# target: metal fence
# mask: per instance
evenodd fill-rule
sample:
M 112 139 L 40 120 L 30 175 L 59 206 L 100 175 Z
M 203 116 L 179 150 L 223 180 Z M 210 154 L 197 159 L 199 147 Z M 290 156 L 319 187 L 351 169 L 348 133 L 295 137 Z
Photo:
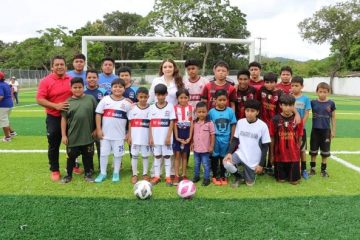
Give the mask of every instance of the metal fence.
M 37 87 L 40 80 L 44 77 L 49 74 L 49 71 L 43 70 L 36 70 L 16 69 L 1 69 L 5 74 L 7 80 L 14 76 L 19 83 L 20 87 L 24 88 L 28 88 Z

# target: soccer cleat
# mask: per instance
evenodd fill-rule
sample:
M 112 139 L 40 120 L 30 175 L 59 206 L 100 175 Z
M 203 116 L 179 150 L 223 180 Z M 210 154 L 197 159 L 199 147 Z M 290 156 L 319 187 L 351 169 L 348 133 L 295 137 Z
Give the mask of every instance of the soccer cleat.
M 303 170 L 301 173 L 301 174 L 304 179 L 304 180 L 308 180 L 309 178 L 309 176 L 306 170 Z
M 221 178 L 220 183 L 221 181 L 221 185 L 227 185 L 228 183 L 228 182 L 227 178 Z
M 222 185 L 221 180 L 220 178 L 215 178 L 215 183 L 213 178 L 213 183 L 218 186 L 221 186 Z
M 321 176 L 324 177 L 329 177 L 329 175 L 326 170 L 322 170 L 321 172 Z
M 248 187 L 252 187 L 255 183 L 255 181 L 251 182 L 246 182 L 248 181 L 245 182 Z
M 119 182 L 120 181 L 120 177 L 119 173 L 113 173 L 112 178 L 112 182 Z
M 210 183 L 210 179 L 204 179 L 201 185 L 204 186 L 208 186 Z
M 195 176 L 192 180 L 192 182 L 196 183 L 196 182 L 200 181 L 200 177 L 199 176 Z
M 11 137 L 5 137 L 1 140 L 4 142 L 11 142 Z
M 131 179 L 131 183 L 134 184 L 136 184 L 138 180 L 138 177 L 135 175 L 133 175 Z
M 11 131 L 13 132 L 10 132 L 11 137 L 17 136 L 17 133 L 15 131 Z
M 150 181 L 151 180 L 150 177 L 146 174 L 145 173 L 142 177 L 143 180 Z
M 310 170 L 310 176 L 316 175 L 316 171 L 315 168 L 312 167 Z
M 76 166 L 73 168 L 73 173 L 79 175 L 80 175 L 84 172 L 83 171 L 80 167 Z
M 151 179 L 151 183 L 153 186 L 159 183 L 161 180 L 159 177 L 154 177 Z
M 173 180 L 172 181 L 173 185 L 176 186 L 178 185 L 180 181 L 180 177 L 179 176 L 175 176 Z
M 106 178 L 106 175 L 100 173 L 97 177 L 94 182 L 99 183 L 103 182 Z
M 67 175 L 67 176 L 64 177 L 61 182 L 65 184 L 71 182 L 72 181 L 72 177 Z
M 172 181 L 170 177 L 167 177 L 165 178 L 166 186 L 172 186 L 172 184 L 173 186 Z
M 94 182 L 94 178 L 92 176 L 92 171 L 88 172 L 90 173 L 85 174 L 84 179 L 86 182 Z
M 54 171 L 52 172 L 51 173 L 51 180 L 54 181 L 59 181 L 61 177 L 60 174 L 60 172 L 58 171 Z

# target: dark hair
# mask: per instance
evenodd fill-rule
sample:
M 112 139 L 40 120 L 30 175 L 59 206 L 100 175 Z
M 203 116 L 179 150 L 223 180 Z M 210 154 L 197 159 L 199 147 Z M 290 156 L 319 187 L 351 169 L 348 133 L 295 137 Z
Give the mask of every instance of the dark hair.
M 123 79 L 118 78 L 114 79 L 111 83 L 111 87 L 113 87 L 113 85 L 123 85 L 121 86 L 125 87 L 125 81 Z
M 198 109 L 196 108 L 200 108 L 205 107 L 207 110 L 207 104 L 205 102 L 201 101 L 197 103 L 195 108 Z
M 179 89 L 176 93 L 176 98 L 178 98 L 181 94 L 185 94 L 188 98 L 190 96 L 189 91 L 187 89 L 183 88 Z
M 81 83 L 83 87 L 84 85 L 84 80 L 80 77 L 74 77 L 73 79 L 72 77 L 70 84 L 71 82 L 71 86 L 72 86 L 77 83 Z
M 319 88 L 327 89 L 329 93 L 330 91 L 330 85 L 328 83 L 324 82 L 320 82 L 317 86 L 316 91 L 317 92 Z
M 290 66 L 283 66 L 282 68 L 281 66 L 280 73 L 280 74 L 284 71 L 290 72 L 291 76 L 293 74 L 292 70 Z
M 81 54 L 75 54 L 73 57 L 73 61 L 76 59 L 81 59 L 85 61 L 86 61 L 86 58 L 84 54 L 80 53 Z
M 112 65 L 115 65 L 115 62 L 113 58 L 109 57 L 106 57 L 101 60 L 101 64 L 102 64 L 106 61 L 110 61 L 114 64 Z
M 265 82 L 275 82 L 276 84 L 278 76 L 276 73 L 272 72 L 269 72 L 265 74 L 263 78 Z
M 173 77 L 175 81 L 175 85 L 176 85 L 178 89 L 183 88 L 184 86 L 183 80 L 180 74 L 179 75 L 179 70 L 174 60 L 170 59 L 166 59 L 160 64 L 159 71 L 159 76 L 163 76 L 165 74 L 162 72 L 162 68 L 164 64 L 164 63 L 169 62 L 173 64 L 174 68 Z
M 227 99 L 227 91 L 224 89 L 220 89 L 216 91 L 215 94 L 215 99 L 221 96 L 226 96 Z
M 66 66 L 66 61 L 64 57 L 60 55 L 55 55 L 51 60 L 51 66 L 53 66 L 55 60 L 63 60 Z
M 154 89 L 155 94 L 158 94 L 163 95 L 167 94 L 167 86 L 164 84 L 157 84 Z
M 279 100 L 280 104 L 289 105 L 291 106 L 294 105 L 296 100 L 294 96 L 289 94 L 283 94 L 281 95 Z
M 303 85 L 304 79 L 300 76 L 294 76 L 291 81 L 291 83 L 299 83 L 302 87 Z
M 220 60 L 215 63 L 213 68 L 216 69 L 218 67 L 223 67 L 227 69 L 228 71 L 229 69 L 229 67 L 228 63 L 222 60 Z
M 186 60 L 184 64 L 185 68 L 187 68 L 189 66 L 195 66 L 200 67 L 200 64 L 198 60 L 194 59 L 189 59 L 187 60 Z
M 250 63 L 249 62 L 248 69 L 250 69 L 250 67 L 258 67 L 261 71 L 262 66 L 261 68 L 261 64 L 255 61 L 254 61 Z
M 137 95 L 141 93 L 148 95 L 149 95 L 149 90 L 145 87 L 139 87 L 137 91 L 136 90 L 136 95 Z
M 241 69 L 243 70 L 239 70 L 237 74 L 237 79 L 241 76 L 239 75 L 244 75 L 248 76 L 249 79 L 250 77 L 250 72 L 246 69 Z
M 86 71 L 86 77 L 87 77 L 89 73 L 95 73 L 97 76 L 98 78 L 98 72 L 97 71 L 93 69 L 90 69 Z
M 130 75 L 131 77 L 131 68 L 127 66 L 122 66 L 124 67 L 119 68 L 118 73 L 119 76 L 120 74 L 120 73 L 124 72 L 128 72 Z
M 245 101 L 245 109 L 249 108 L 254 109 L 258 111 L 260 111 L 261 104 L 258 100 L 254 99 L 247 99 L 249 100 Z

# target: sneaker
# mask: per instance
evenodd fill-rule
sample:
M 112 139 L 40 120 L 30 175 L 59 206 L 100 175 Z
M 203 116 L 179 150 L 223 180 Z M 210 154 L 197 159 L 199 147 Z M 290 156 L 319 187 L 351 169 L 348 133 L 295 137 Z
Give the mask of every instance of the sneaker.
M 171 180 L 174 180 L 175 176 L 176 175 L 170 175 Z
M 221 178 L 220 183 L 221 181 L 221 185 L 227 185 L 228 183 L 228 182 L 227 178 Z
M 54 171 L 52 172 L 51 173 L 51 180 L 54 181 L 59 181 L 61 177 L 60 174 L 60 172 L 58 171 Z
M 134 184 L 136 184 L 138 180 L 138 177 L 135 175 L 133 175 L 131 179 L 131 183 Z
M 322 170 L 321 172 L 321 176 L 324 177 L 329 177 L 329 175 L 326 170 Z
M 240 178 L 236 178 L 231 185 L 232 188 L 238 188 L 241 182 L 241 179 Z
M 310 171 L 310 176 L 316 175 L 316 173 L 315 168 L 311 168 Z
M 86 182 L 94 182 L 94 178 L 92 176 L 92 172 L 88 172 L 90 173 L 85 174 L 84 179 Z
M 204 179 L 201 185 L 204 186 L 208 186 L 210 183 L 210 179 Z
M 67 176 L 64 177 L 61 182 L 65 184 L 71 182 L 72 181 L 72 177 L 67 175 Z
M 103 182 L 106 178 L 106 175 L 100 173 L 97 177 L 94 182 L 99 183 Z
M 159 183 L 161 180 L 159 177 L 153 177 L 150 182 L 151 182 L 151 183 L 153 186 Z
M 172 181 L 170 177 L 167 177 L 165 178 L 166 186 L 172 186 L 172 184 L 173 186 Z
M 192 182 L 196 183 L 196 182 L 200 181 L 200 177 L 196 176 L 192 179 Z
M 112 178 L 112 182 L 119 182 L 120 181 L 120 177 L 119 173 L 113 173 Z
M 266 169 L 265 167 L 265 172 L 270 176 L 274 176 L 274 169 L 271 167 L 267 167 Z
M 301 174 L 304 179 L 304 180 L 308 180 L 309 176 L 306 170 L 303 170 Z
M 255 181 L 251 182 L 245 182 L 248 187 L 252 187 L 255 183 Z
M 1 140 L 4 142 L 11 142 L 11 137 L 5 137 Z
M 73 173 L 79 175 L 80 175 L 84 172 L 83 171 L 80 167 L 76 166 L 73 168 Z
M 175 176 L 173 180 L 172 181 L 173 185 L 176 186 L 178 185 L 180 181 L 180 177 L 179 176 Z
M 213 184 L 219 186 L 223 185 L 222 184 L 220 178 L 215 178 L 215 181 L 213 177 Z
M 146 174 L 142 176 L 142 179 L 148 181 L 150 181 L 151 180 L 149 176 Z
M 11 131 L 13 132 L 10 132 L 11 137 L 17 136 L 17 133 L 15 131 Z

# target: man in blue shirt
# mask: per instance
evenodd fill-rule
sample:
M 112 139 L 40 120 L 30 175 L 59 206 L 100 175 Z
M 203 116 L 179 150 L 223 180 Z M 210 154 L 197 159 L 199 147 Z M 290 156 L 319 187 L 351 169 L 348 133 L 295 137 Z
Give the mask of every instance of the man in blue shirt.
M 114 59 L 110 58 L 111 57 L 107 57 L 102 59 L 101 70 L 102 68 L 102 73 L 99 74 L 99 79 L 98 83 L 100 88 L 104 88 L 106 91 L 107 95 L 110 95 L 111 93 L 111 83 L 114 79 L 118 78 L 113 72 L 115 67 L 115 63 Z
M 67 74 L 72 78 L 79 77 L 83 79 L 85 87 L 86 85 L 86 71 L 84 71 L 85 64 L 86 60 L 86 58 L 84 54 L 76 54 L 73 58 L 73 64 L 74 70 L 68 71 Z
M 11 140 L 11 136 L 15 136 L 16 135 L 15 131 L 12 130 L 10 126 L 9 117 L 10 112 L 12 107 L 13 107 L 13 103 L 10 86 L 6 83 L 5 82 L 5 74 L 2 72 L 0 72 L 0 127 L 2 127 L 5 137 L 1 140 L 4 142 L 10 142 Z

